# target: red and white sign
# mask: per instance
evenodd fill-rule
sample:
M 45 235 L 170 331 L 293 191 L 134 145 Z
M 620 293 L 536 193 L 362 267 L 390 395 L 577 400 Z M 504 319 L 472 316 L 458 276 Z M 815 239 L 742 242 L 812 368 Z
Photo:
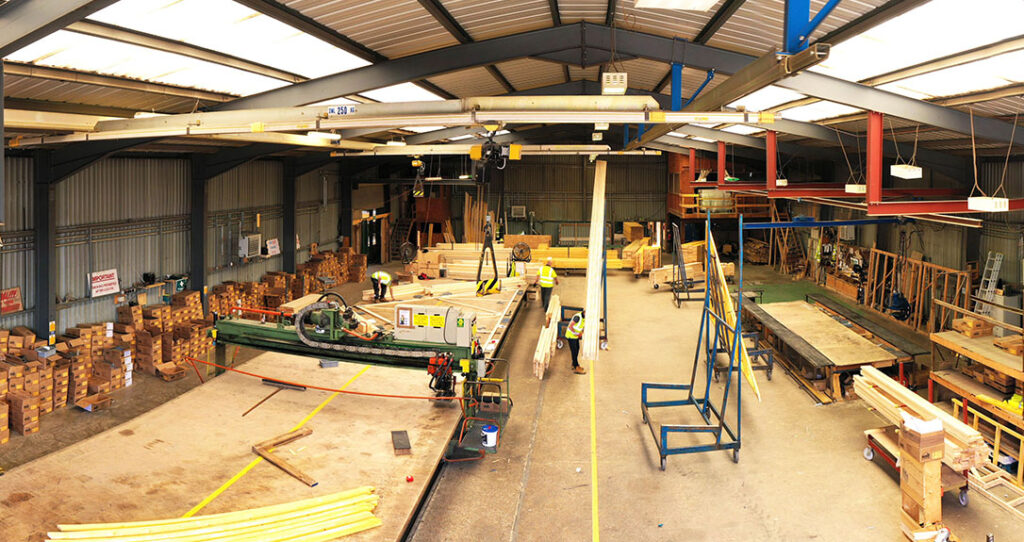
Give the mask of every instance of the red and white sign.
M 22 295 L 20 287 L 16 287 L 8 289 L 0 290 L 0 314 L 7 314 L 22 311 L 23 309 Z
M 120 293 L 120 288 L 117 271 L 116 269 L 111 269 L 90 274 L 91 297 L 98 297 L 111 294 Z
M 267 247 L 269 256 L 275 256 L 281 254 L 279 242 L 277 238 L 267 240 Z

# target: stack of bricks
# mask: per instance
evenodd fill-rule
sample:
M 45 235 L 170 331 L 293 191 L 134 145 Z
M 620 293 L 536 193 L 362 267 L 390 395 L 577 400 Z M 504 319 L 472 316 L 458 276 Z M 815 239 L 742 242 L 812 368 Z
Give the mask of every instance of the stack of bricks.
M 39 432 L 39 417 L 40 413 L 39 404 L 39 398 L 23 390 L 16 391 L 10 391 L 7 396 L 7 402 L 9 405 L 9 411 L 8 415 L 10 427 L 20 434 L 24 435 Z
M 363 254 L 352 254 L 349 259 L 349 282 L 362 282 L 366 280 L 367 262 L 367 255 Z
M 918 533 L 930 533 L 941 529 L 942 511 L 941 507 L 942 487 L 941 476 L 943 455 L 945 444 L 945 433 L 941 423 L 936 420 L 927 423 L 914 419 L 904 422 L 901 426 L 899 436 L 900 458 L 900 485 L 902 496 L 902 531 L 911 540 L 918 540 Z M 921 431 L 908 427 L 908 422 L 916 422 Z

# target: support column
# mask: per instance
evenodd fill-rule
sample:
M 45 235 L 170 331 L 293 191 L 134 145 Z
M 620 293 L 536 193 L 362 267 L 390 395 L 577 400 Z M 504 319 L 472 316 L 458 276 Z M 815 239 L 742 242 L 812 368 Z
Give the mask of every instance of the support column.
M 699 172 L 696 165 L 696 150 L 693 148 L 689 148 L 689 178 L 686 184 L 687 187 L 692 187 L 692 183 L 696 180 Z M 691 190 L 682 193 L 687 193 L 692 192 L 692 188 Z
M 296 184 L 297 178 L 294 160 L 289 159 L 284 162 L 282 182 L 284 217 L 283 215 L 282 238 L 279 243 L 283 258 L 282 267 L 285 272 L 295 273 L 296 267 L 297 246 L 295 241 L 296 237 L 296 223 L 297 205 Z
M 41 337 L 48 336 L 50 323 L 56 321 L 56 250 L 55 233 L 56 229 L 55 208 L 55 187 L 52 160 L 52 150 L 38 150 L 33 152 L 34 164 L 33 201 L 33 217 L 35 234 L 34 243 L 35 268 L 34 273 L 35 297 L 34 302 L 34 331 Z
M 882 180 L 883 166 L 882 155 L 884 134 L 883 129 L 883 117 L 882 113 L 871 111 L 868 115 L 867 137 L 866 184 L 867 200 L 868 204 L 881 202 L 882 197 Z
M 344 237 L 348 237 L 352 246 L 356 245 L 352 238 L 352 201 L 353 183 L 350 177 L 348 177 L 340 162 L 338 163 L 339 192 L 338 196 L 339 200 L 338 221 L 339 219 L 338 235 Z
M 726 172 L 726 144 L 722 141 L 717 141 L 717 184 L 724 187 Z
M 777 136 L 775 131 L 768 130 L 765 134 L 766 146 L 766 181 L 767 189 L 771 191 L 776 189 L 777 155 Z
M 5 153 L 4 124 L 4 77 L 3 70 L 0 68 L 0 225 L 5 224 L 5 189 L 6 185 L 5 170 Z
M 208 212 L 207 207 L 207 179 L 202 162 L 198 156 L 192 154 L 191 161 L 190 205 L 190 256 L 189 260 L 190 278 L 190 288 L 205 293 L 207 267 L 206 256 Z
M 679 63 L 673 63 L 671 66 L 671 111 L 681 111 L 682 107 L 682 73 L 683 65 Z

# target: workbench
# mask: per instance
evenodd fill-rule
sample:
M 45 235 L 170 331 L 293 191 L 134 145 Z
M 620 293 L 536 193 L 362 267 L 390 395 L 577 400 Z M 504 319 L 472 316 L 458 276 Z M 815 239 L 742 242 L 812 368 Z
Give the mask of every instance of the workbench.
M 884 348 L 861 335 L 837 319 L 846 316 L 829 314 L 809 303 L 802 301 L 765 304 L 743 303 L 744 315 L 753 326 L 762 328 L 764 339 L 778 354 L 775 359 L 787 367 L 790 373 L 814 398 L 823 403 L 841 400 L 842 394 L 840 374 L 858 369 L 862 366 L 889 367 L 900 361 L 911 359 L 907 353 L 888 345 Z M 815 381 L 824 383 L 824 390 Z
M 124 424 L 7 472 L 0 482 L 3 488 L 0 504 L 0 531 L 4 540 L 36 540 L 59 523 L 118 522 L 181 516 L 254 460 L 252 445 L 290 430 L 331 396 L 331 392 L 282 390 L 243 418 L 241 414 L 274 390 L 256 378 L 228 372 Z M 364 485 L 375 486 L 382 500 L 375 512 L 384 526 L 347 538 L 354 541 L 400 540 L 411 522 L 462 414 L 458 406 L 436 406 L 429 401 L 338 395 L 307 422 L 313 434 L 277 452 L 320 483 L 312 489 L 263 461 L 203 509 L 204 514 L 238 510 L 320 496 Z M 348 390 L 410 395 L 430 395 L 427 374 L 421 370 L 340 362 L 337 368 L 320 369 L 317 359 L 267 352 L 240 366 L 246 372 L 338 389 L 351 380 Z M 391 430 L 408 430 L 413 453 L 397 456 L 392 447 Z M 45 432 L 25 438 L 45 437 Z

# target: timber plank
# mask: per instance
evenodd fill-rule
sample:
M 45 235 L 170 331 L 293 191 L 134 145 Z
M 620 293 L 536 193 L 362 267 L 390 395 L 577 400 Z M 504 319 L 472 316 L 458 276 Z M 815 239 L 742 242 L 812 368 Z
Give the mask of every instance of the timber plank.
M 893 332 L 888 328 L 878 324 L 858 314 L 841 303 L 825 295 L 815 294 L 809 294 L 807 298 L 814 301 L 839 314 L 844 318 L 868 331 L 874 335 L 910 356 L 929 354 L 929 350 Z

